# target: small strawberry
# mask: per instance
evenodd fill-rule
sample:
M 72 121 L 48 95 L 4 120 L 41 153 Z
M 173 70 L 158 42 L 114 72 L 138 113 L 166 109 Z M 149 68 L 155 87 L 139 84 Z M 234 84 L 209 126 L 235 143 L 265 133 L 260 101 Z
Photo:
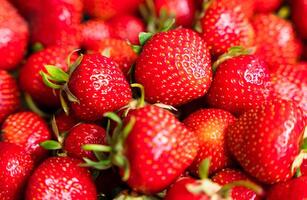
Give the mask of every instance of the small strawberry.
M 255 12 L 260 13 L 268 13 L 276 11 L 279 6 L 281 5 L 282 1 L 283 0 L 254 0 L 255 8 Z
M 304 14 L 305 13 L 307 12 L 307 4 L 305 0 L 295 0 L 291 1 L 291 6 L 292 10 L 291 12 L 293 21 L 297 29 L 297 30 L 302 38 L 307 39 L 307 20 Z
M 208 45 L 210 51 L 214 56 L 218 56 L 224 53 L 226 53 L 229 48 L 234 46 L 251 47 L 254 43 L 254 31 L 252 27 L 240 6 L 234 8 L 233 4 L 228 4 L 228 1 L 224 1 L 214 0 L 205 11 L 205 13 L 201 21 L 202 31 L 202 35 L 204 39 Z
M 227 59 L 218 66 L 212 83 L 207 96 L 207 101 L 211 107 L 220 108 L 228 111 L 234 114 L 240 114 L 249 109 L 262 104 L 270 98 L 271 87 L 270 82 L 270 75 L 266 63 L 256 56 L 254 55 L 241 55 Z M 229 55 L 231 55 L 234 49 L 231 49 Z M 221 57 L 222 61 L 224 57 Z M 228 57 L 226 53 L 226 57 Z
M 242 114 L 236 122 L 228 128 L 227 137 L 227 141 L 229 149 L 236 159 L 244 169 L 248 173 L 256 178 L 260 181 L 265 183 L 272 184 L 288 180 L 292 177 L 294 170 L 297 166 L 293 165 L 296 157 L 299 154 L 301 139 L 302 141 L 304 124 L 302 111 L 293 103 L 282 100 L 277 100 L 279 101 L 270 102 L 252 109 Z
M 300 55 L 301 51 L 301 47 L 299 42 L 296 37 L 294 30 L 291 23 L 275 15 L 271 14 L 260 14 L 255 16 L 252 20 L 252 24 L 254 28 L 256 37 L 255 36 L 257 49 L 256 53 L 268 64 L 270 70 L 274 71 L 278 67 L 283 64 L 294 64 L 298 59 Z
M 277 200 L 275 199 L 282 200 L 298 200 L 307 199 L 307 189 L 306 191 L 307 185 L 307 176 L 301 176 L 303 177 L 296 178 L 286 182 L 277 184 L 273 186 L 270 190 L 268 194 L 267 200 Z
M 26 152 L 30 154 L 34 160 L 38 160 L 45 156 L 46 156 L 47 151 L 40 147 L 39 143 L 46 140 L 51 139 L 51 134 L 48 128 L 48 126 L 42 118 L 36 114 L 32 112 L 19 112 L 9 116 L 4 122 L 2 126 L 1 132 L 2 132 L 1 136 L 3 141 L 13 143 L 18 145 L 24 148 Z
M 20 93 L 16 82 L 14 78 L 7 72 L 3 70 L 0 70 L 0 123 L 2 123 L 8 115 L 18 110 L 20 106 L 20 101 L 19 96 L 20 98 Z
M 64 112 L 61 111 L 55 115 L 55 122 L 57 126 L 58 130 L 59 133 L 63 133 L 67 132 L 72 128 L 79 123 L 79 119 L 78 121 L 72 114 L 68 115 Z
M 145 87 L 146 100 L 153 103 L 158 102 L 175 106 L 181 105 L 204 95 L 208 90 L 212 80 L 211 59 L 207 46 L 201 37 L 195 32 L 191 30 L 179 28 L 179 29 L 158 33 L 153 36 L 144 46 L 141 53 L 138 58 L 135 68 L 135 77 L 136 81 Z
M 140 33 L 145 31 L 145 26 L 141 19 L 138 18 L 133 15 L 121 15 L 113 18 L 108 22 L 111 27 L 112 35 L 113 38 L 124 39 L 122 40 L 127 40 L 133 44 L 138 44 L 139 42 L 139 37 L 138 37 Z
M 0 188 L 0 200 L 9 200 L 20 199 L 23 195 L 23 189 L 32 170 L 34 166 L 33 162 L 30 156 L 20 147 L 14 144 L 4 142 L 0 142 L 0 183 L 1 181 Z
M 1 40 L 0 45 L 0 58 L 1 60 L 0 65 L 0 69 L 11 70 L 16 68 L 23 58 L 26 52 L 29 35 L 28 25 L 24 19 L 20 16 L 15 8 L 6 0 L 0 0 L 0 36 Z
M 74 158 L 66 157 L 53 157 L 46 160 L 39 166 L 36 169 L 29 179 L 28 185 L 26 191 L 25 200 L 40 199 L 63 199 L 86 200 L 96 200 L 96 189 L 90 174 L 88 170 L 79 166 L 82 161 Z
M 226 134 L 227 128 L 230 124 L 234 122 L 235 118 L 233 115 L 226 111 L 217 109 L 201 109 L 191 114 L 183 122 L 187 127 L 190 130 L 196 133 L 198 139 L 199 145 L 199 149 L 196 157 L 193 163 L 190 168 L 194 174 L 198 174 L 198 170 L 202 161 L 206 158 L 210 158 L 211 162 L 209 173 L 211 174 L 216 171 L 228 167 L 231 163 L 230 157 L 226 145 Z

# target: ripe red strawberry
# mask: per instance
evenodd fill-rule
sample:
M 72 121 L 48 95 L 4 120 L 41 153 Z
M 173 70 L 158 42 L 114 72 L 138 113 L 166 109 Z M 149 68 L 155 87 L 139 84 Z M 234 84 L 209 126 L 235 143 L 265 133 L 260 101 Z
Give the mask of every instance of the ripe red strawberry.
M 155 0 L 155 7 L 159 15 L 164 8 L 167 14 L 176 18 L 176 25 L 181 26 L 187 27 L 191 27 L 192 24 L 194 19 L 195 13 L 195 6 L 193 0 Z
M 111 35 L 111 28 L 105 21 L 101 20 L 90 20 L 81 25 L 82 33 L 82 39 L 81 46 L 88 50 L 89 49 L 95 49 L 97 45 L 98 44 L 103 40 L 110 37 Z
M 72 114 L 68 115 L 64 112 L 61 111 L 55 115 L 55 120 L 59 133 L 62 133 L 67 132 L 77 124 L 79 123 L 79 119 L 78 121 Z
M 255 12 L 260 13 L 268 13 L 273 12 L 281 5 L 282 1 L 283 0 L 254 0 L 255 6 Z
M 234 169 L 226 168 L 217 173 L 212 177 L 212 181 L 213 181 L 221 185 L 223 185 L 236 181 L 246 180 L 251 181 L 249 177 L 247 175 L 240 171 L 236 169 Z M 242 200 L 251 199 L 255 200 L 257 199 L 261 199 L 260 196 L 259 196 L 253 191 L 244 187 L 240 186 L 241 187 L 234 187 L 231 192 L 231 196 L 233 200 Z
M 301 36 L 305 39 L 307 39 L 307 20 L 305 16 L 305 14 L 307 11 L 307 4 L 305 0 L 294 0 L 292 1 L 291 2 L 292 7 L 291 5 L 292 10 L 291 12 L 293 21 L 296 26 L 297 30 Z
M 51 65 L 55 65 L 65 71 L 69 70 L 66 61 L 66 59 L 73 49 L 72 47 L 57 46 L 53 46 L 45 49 L 30 56 L 22 68 L 20 72 L 19 82 L 22 90 L 30 95 L 34 101 L 40 105 L 50 107 L 59 107 L 60 103 L 58 95 L 55 95 L 54 91 L 43 83 L 40 73 L 40 71 L 46 72 L 44 66 L 48 64 Z
M 234 57 L 227 60 L 220 64 L 217 69 L 212 83 L 208 93 L 207 100 L 211 107 L 220 108 L 228 111 L 234 114 L 240 114 L 247 110 L 251 109 L 258 105 L 261 105 L 270 98 L 271 87 L 270 82 L 270 75 L 267 67 L 265 63 L 260 59 L 256 56 L 252 55 L 243 55 Z
M 130 41 L 133 44 L 138 44 L 139 42 L 139 37 L 138 37 L 140 33 L 145 31 L 145 26 L 143 22 L 138 18 L 133 15 L 121 15 L 110 19 L 109 24 L 112 28 L 112 37 Z
M 96 49 L 92 49 L 101 52 L 108 51 L 110 55 L 109 55 L 115 63 L 117 63 L 119 68 L 120 68 L 125 75 L 128 74 L 129 71 L 132 65 L 136 62 L 137 56 L 137 55 L 126 41 L 119 39 L 113 39 L 109 38 L 111 39 L 107 39 L 100 41 L 97 45 Z
M 84 157 L 89 158 L 93 160 L 97 159 L 96 158 L 93 152 L 83 150 L 82 146 L 86 144 L 106 144 L 106 134 L 105 130 L 101 127 L 94 124 L 80 124 L 75 126 L 74 126 L 69 132 L 67 136 L 64 141 L 64 145 L 63 147 L 69 156 L 81 159 Z
M 81 29 L 80 25 L 82 17 L 82 4 L 81 0 L 45 0 L 41 2 L 39 12 L 35 13 L 35 17 L 31 19 L 32 41 L 33 43 L 38 42 L 42 43 L 44 46 L 63 45 L 72 45 L 78 47 L 80 43 L 81 37 Z
M 235 118 L 233 115 L 226 111 L 217 109 L 200 109 L 189 116 L 183 121 L 187 128 L 192 131 L 196 133 L 198 139 L 199 145 L 199 149 L 196 157 L 193 163 L 190 168 L 194 174 L 198 174 L 199 167 L 201 162 L 206 158 L 210 158 L 211 163 L 209 173 L 211 174 L 216 171 L 228 167 L 231 163 L 230 156 L 227 149 L 226 144 L 226 132 L 229 125 L 234 122 Z
M 248 111 L 241 115 L 237 121 L 233 125 L 228 128 L 227 139 L 228 146 L 231 152 L 243 168 L 251 175 L 258 179 L 259 181 L 270 184 L 276 183 L 288 180 L 292 177 L 293 173 L 291 169 L 294 159 L 298 155 L 300 148 L 300 143 L 303 136 L 304 121 L 303 120 L 303 113 L 294 103 L 283 100 L 279 100 L 262 105 Z
M 13 143 L 18 145 L 24 148 L 26 152 L 30 154 L 34 160 L 38 160 L 45 156 L 48 153 L 43 148 L 39 146 L 40 142 L 51 139 L 51 134 L 48 128 L 48 126 L 42 118 L 36 114 L 32 112 L 19 112 L 9 116 L 4 122 L 1 130 L 2 134 L 1 136 L 3 141 Z
M 296 37 L 294 30 L 291 23 L 275 15 L 271 14 L 259 14 L 252 19 L 252 23 L 255 31 L 255 35 L 257 50 L 256 54 L 258 54 L 268 65 L 270 70 L 274 71 L 277 67 L 283 64 L 294 64 L 298 59 L 301 53 L 301 46 L 299 42 Z
M 303 176 L 307 176 L 307 159 L 305 158 L 302 163 L 301 167 L 300 168 L 301 173 Z
M 268 194 L 268 195 L 267 199 L 270 200 L 277 200 L 275 199 L 282 200 L 299 200 L 306 199 L 307 197 L 307 189 L 306 191 L 307 185 L 307 176 L 301 176 L 303 177 L 296 178 L 292 180 L 282 183 L 277 184 L 273 186 Z
M 16 68 L 24 56 L 26 52 L 27 45 L 29 36 L 28 26 L 25 20 L 20 16 L 15 8 L 6 0 L 0 0 L 0 36 L 1 40 L 0 45 L 0 58 L 1 60 L 0 65 L 0 69 L 10 70 Z
M 197 139 L 195 134 L 187 130 L 184 125 L 177 120 L 170 112 L 156 106 L 148 105 L 147 106 L 133 110 L 132 110 L 124 120 L 124 125 L 134 122 L 132 128 L 123 145 L 123 154 L 127 163 L 121 164 L 121 172 L 124 173 L 124 179 L 127 178 L 128 185 L 134 190 L 147 194 L 155 193 L 161 191 L 167 187 L 183 173 L 187 167 L 191 164 L 197 153 L 198 147 Z M 127 165 L 129 165 L 129 176 L 127 177 Z
M 33 168 L 33 162 L 30 156 L 20 147 L 14 144 L 4 142 L 0 142 L 0 183 L 1 181 L 0 188 L 0 200 L 10 200 L 19 199 L 22 195 L 23 189 L 28 178 Z
M 8 115 L 14 112 L 19 109 L 20 105 L 20 101 L 19 96 L 20 98 L 20 93 L 16 82 L 14 78 L 4 70 L 0 70 L 0 123 L 2 123 Z
M 218 56 L 226 52 L 231 47 L 236 46 L 249 47 L 254 45 L 254 30 L 249 22 L 247 17 L 242 10 L 242 7 L 239 6 L 235 8 L 232 4 L 228 4 L 228 1 L 222 1 L 214 0 L 206 11 L 204 17 L 201 19 L 202 33 L 204 39 L 208 45 L 211 53 L 215 56 Z
M 35 13 L 40 9 L 40 5 L 42 0 L 26 0 L 28 1 L 22 0 L 11 0 L 12 4 L 16 7 L 21 14 L 28 19 L 35 17 Z
M 212 79 L 211 60 L 208 49 L 204 41 L 197 33 L 187 29 L 178 29 L 165 32 L 158 33 L 151 38 L 144 46 L 141 53 L 138 58 L 135 69 L 135 77 L 136 81 L 145 87 L 146 100 L 153 103 L 158 102 L 171 105 L 176 106 L 186 103 L 202 96 L 207 92 L 211 83 Z
M 86 200 L 96 200 L 96 189 L 90 174 L 88 170 L 79 166 L 82 161 L 74 158 L 66 157 L 53 157 L 44 161 L 34 172 L 31 176 L 28 183 L 25 199 L 27 200 L 38 199 L 63 199 Z

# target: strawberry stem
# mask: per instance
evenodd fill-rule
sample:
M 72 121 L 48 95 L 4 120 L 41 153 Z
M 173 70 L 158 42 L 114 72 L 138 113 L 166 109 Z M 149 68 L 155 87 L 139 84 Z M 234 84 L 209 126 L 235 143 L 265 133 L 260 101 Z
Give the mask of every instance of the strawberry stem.
M 135 83 L 131 84 L 131 87 L 134 88 L 139 88 L 141 92 L 141 96 L 138 102 L 137 107 L 144 107 L 145 105 L 145 91 L 144 86 L 138 83 Z
M 32 111 L 40 116 L 44 118 L 48 118 L 49 116 L 48 114 L 39 109 L 33 100 L 31 96 L 27 93 L 24 94 L 26 105 L 27 103 L 27 107 Z
M 207 179 L 209 175 L 210 162 L 210 158 L 208 158 L 204 159 L 200 164 L 199 169 L 199 176 L 203 181 L 203 179 Z
M 97 144 L 86 144 L 82 146 L 83 149 L 87 151 L 91 151 L 106 152 L 111 152 L 112 148 L 110 146 Z

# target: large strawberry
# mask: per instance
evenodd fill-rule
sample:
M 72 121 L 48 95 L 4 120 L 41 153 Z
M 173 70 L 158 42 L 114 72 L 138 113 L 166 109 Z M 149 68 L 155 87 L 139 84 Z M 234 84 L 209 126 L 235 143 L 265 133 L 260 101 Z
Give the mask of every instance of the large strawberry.
M 219 65 L 215 73 L 213 81 L 208 93 L 207 100 L 210 106 L 223 109 L 228 111 L 234 114 L 240 114 L 249 109 L 262 104 L 270 98 L 271 87 L 270 82 L 270 75 L 266 63 L 258 57 L 254 55 L 243 55 L 235 57 L 226 60 Z
M 228 139 L 228 145 L 231 152 L 240 164 L 248 173 L 256 178 L 260 181 L 271 184 L 288 180 L 292 177 L 294 170 L 297 166 L 293 165 L 295 158 L 299 154 L 301 139 L 302 141 L 304 124 L 302 111 L 294 103 L 283 100 L 278 100 L 261 105 L 246 112 L 242 115 L 239 118 L 233 125 L 229 127 L 227 135 Z
M 201 37 L 193 30 L 179 28 L 181 29 L 170 30 L 170 31 L 158 33 L 148 40 L 138 58 L 135 69 L 135 78 L 137 82 L 142 84 L 145 88 L 146 100 L 150 102 L 159 102 L 171 105 L 176 106 L 186 103 L 204 95 L 208 90 L 212 80 L 211 60 L 207 46 Z
M 1 181 L 0 188 L 0 200 L 11 200 L 20 199 L 23 195 L 23 189 L 30 174 L 33 168 L 33 162 L 30 156 L 20 147 L 14 144 L 4 142 L 0 142 L 0 183 Z
M 10 114 L 16 111 L 20 106 L 20 98 L 19 100 L 20 93 L 16 82 L 14 78 L 7 72 L 3 70 L 0 70 L 0 123 L 2 123 L 5 118 Z
M 51 139 L 51 134 L 48 128 L 48 126 L 42 118 L 36 114 L 32 112 L 19 112 L 9 116 L 4 122 L 2 126 L 1 132 L 2 132 L 1 136 L 4 141 L 16 144 L 24 148 L 26 152 L 30 154 L 34 160 L 38 160 L 44 156 L 48 153 L 43 148 L 39 146 L 40 142 L 46 140 Z
M 282 1 L 283 0 L 254 0 L 255 8 L 255 12 L 260 13 L 268 13 L 273 12 L 281 5 Z
M 200 109 L 190 115 L 183 121 L 187 128 L 192 131 L 196 133 L 199 143 L 199 148 L 198 153 L 192 165 L 191 164 L 191 169 L 194 174 L 198 174 L 199 164 L 206 158 L 211 158 L 211 163 L 209 173 L 213 174 L 212 173 L 218 170 L 220 170 L 230 165 L 231 163 L 230 156 L 227 149 L 226 144 L 226 132 L 229 125 L 234 122 L 235 118 L 233 115 L 226 111 L 217 109 Z
M 305 13 L 307 12 L 307 2 L 304 0 L 293 0 L 292 2 L 291 0 L 292 9 L 292 13 L 291 11 L 293 21 L 295 24 L 297 29 L 301 36 L 305 39 L 307 39 L 307 20 L 304 14 Z
M 212 1 L 201 20 L 202 32 L 203 37 L 206 42 L 207 43 L 212 54 L 216 56 L 220 55 L 226 52 L 231 47 L 236 46 L 249 47 L 254 44 L 254 31 L 252 27 L 240 6 L 235 7 L 231 4 L 228 4 L 228 1 L 223 1 L 216 0 Z
M 27 45 L 29 36 L 29 32 L 27 23 L 18 13 L 16 9 L 6 0 L 0 0 L 0 39 L 1 37 L 0 46 L 0 58 L 1 60 L 0 65 L 0 69 L 4 69 L 9 70 L 16 68 L 24 56 L 26 52 Z
M 82 161 L 74 158 L 66 157 L 53 157 L 46 160 L 38 167 L 36 169 L 30 178 L 27 186 L 25 200 L 44 199 L 63 199 L 86 200 L 96 200 L 96 189 L 91 176 L 88 170 L 79 166 Z
M 259 14 L 252 19 L 252 23 L 255 31 L 256 39 L 257 52 L 256 53 L 263 58 L 268 65 L 271 70 L 274 70 L 282 64 L 293 64 L 297 61 L 299 57 L 301 52 L 301 48 L 300 44 L 297 39 L 293 28 L 291 23 L 275 15 L 271 14 Z

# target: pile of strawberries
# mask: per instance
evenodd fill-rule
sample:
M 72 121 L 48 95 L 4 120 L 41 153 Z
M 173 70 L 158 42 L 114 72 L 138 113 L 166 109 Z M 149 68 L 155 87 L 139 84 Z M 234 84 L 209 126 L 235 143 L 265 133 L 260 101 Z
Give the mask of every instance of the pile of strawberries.
M 98 199 L 133 200 L 223 200 L 227 199 L 242 200 L 266 199 L 271 200 L 300 200 L 307 199 L 307 86 L 307 0 L 96 0 L 0 0 L 0 162 L 0 200 L 94 200 Z

